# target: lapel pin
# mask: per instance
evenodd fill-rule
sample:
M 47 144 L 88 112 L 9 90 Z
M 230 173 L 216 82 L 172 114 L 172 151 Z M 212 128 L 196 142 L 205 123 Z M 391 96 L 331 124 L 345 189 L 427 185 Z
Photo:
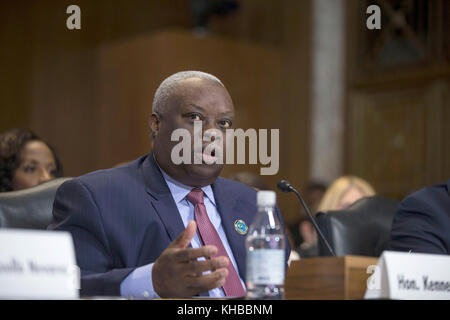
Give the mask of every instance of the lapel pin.
M 244 221 L 239 219 L 240 220 L 236 220 L 234 223 L 235 230 L 240 234 L 244 235 L 248 232 L 248 228 L 245 222 Z

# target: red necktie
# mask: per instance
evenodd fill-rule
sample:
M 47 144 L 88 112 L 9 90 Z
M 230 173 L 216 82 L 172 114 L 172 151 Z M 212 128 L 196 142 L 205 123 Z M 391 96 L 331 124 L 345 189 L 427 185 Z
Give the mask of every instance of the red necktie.
M 239 277 L 215 228 L 211 222 L 207 214 L 206 208 L 204 204 L 203 191 L 197 188 L 195 188 L 190 191 L 186 198 L 194 205 L 194 213 L 201 240 L 204 245 L 212 245 L 217 247 L 218 251 L 217 256 L 224 256 L 228 258 L 230 262 L 227 268 L 228 270 L 228 275 L 223 286 L 226 296 L 240 297 L 245 296 L 245 291 L 240 281 Z

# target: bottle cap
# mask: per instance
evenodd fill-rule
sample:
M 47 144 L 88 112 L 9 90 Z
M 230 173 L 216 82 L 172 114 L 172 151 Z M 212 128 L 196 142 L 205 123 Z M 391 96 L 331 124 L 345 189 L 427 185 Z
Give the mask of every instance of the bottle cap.
M 276 202 L 276 194 L 274 191 L 270 191 L 264 190 L 266 191 L 258 191 L 257 194 L 257 206 L 275 206 Z

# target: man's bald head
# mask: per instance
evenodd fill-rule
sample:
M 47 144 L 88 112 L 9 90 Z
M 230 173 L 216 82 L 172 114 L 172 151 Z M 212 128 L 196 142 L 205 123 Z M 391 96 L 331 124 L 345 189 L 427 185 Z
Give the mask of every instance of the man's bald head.
M 152 133 L 153 151 L 158 164 L 165 172 L 178 181 L 189 186 L 200 187 L 212 184 L 219 175 L 223 166 L 221 163 L 208 164 L 204 161 L 205 157 L 212 156 L 206 153 L 205 149 L 208 144 L 207 140 L 202 142 L 201 154 L 194 150 L 194 123 L 201 124 L 202 128 L 202 137 L 204 132 L 211 129 L 222 134 L 223 138 L 223 152 L 226 153 L 226 130 L 232 127 L 234 116 L 234 108 L 232 100 L 227 90 L 220 80 L 214 76 L 207 73 L 196 71 L 186 71 L 177 73 L 164 80 L 156 91 L 153 106 L 153 112 L 150 118 L 150 128 Z M 173 148 L 180 142 L 171 139 L 174 130 L 183 129 L 190 135 L 185 142 L 191 145 L 190 150 L 182 150 L 183 155 L 192 160 L 188 163 L 175 164 L 171 157 Z M 199 164 L 194 162 L 194 156 L 203 158 L 203 162 Z
M 218 78 L 211 74 L 199 71 L 182 71 L 174 74 L 166 78 L 160 85 L 156 91 L 155 94 L 152 107 L 152 112 L 160 115 L 164 114 L 171 98 L 176 94 L 176 90 L 181 84 L 185 80 L 193 78 L 208 80 L 214 82 L 223 87 L 225 86 L 222 83 Z

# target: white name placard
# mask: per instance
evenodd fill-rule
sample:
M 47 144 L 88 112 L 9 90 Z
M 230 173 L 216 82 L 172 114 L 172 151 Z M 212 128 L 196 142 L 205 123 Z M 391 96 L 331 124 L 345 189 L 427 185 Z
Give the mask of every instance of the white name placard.
M 70 233 L 66 232 L 26 230 L 16 229 L 0 229 L 0 299 L 75 299 L 79 297 L 80 275 L 79 270 L 76 264 L 73 242 Z
M 432 299 L 437 300 L 445 299 L 450 301 L 450 256 L 442 255 L 412 253 L 385 251 L 380 258 L 377 266 L 372 266 L 368 268 L 368 272 L 374 272 L 367 282 L 367 289 L 365 295 L 365 299 L 374 299 L 381 298 L 396 299 L 419 300 Z

